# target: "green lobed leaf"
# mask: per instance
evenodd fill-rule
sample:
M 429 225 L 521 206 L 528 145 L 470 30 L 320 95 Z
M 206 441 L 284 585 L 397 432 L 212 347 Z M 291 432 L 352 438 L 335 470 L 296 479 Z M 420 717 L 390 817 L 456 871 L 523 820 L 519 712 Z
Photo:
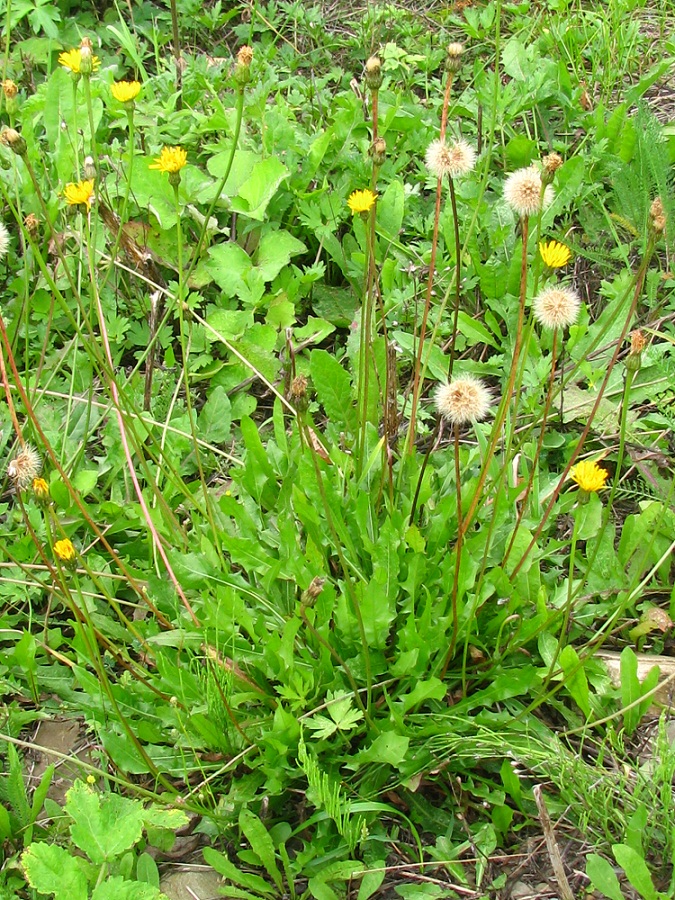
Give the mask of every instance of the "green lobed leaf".
M 21 861 L 29 884 L 41 894 L 54 894 L 56 900 L 86 900 L 88 893 L 87 880 L 79 864 L 69 851 L 57 845 L 34 842 L 22 853 Z
M 72 840 L 94 863 L 99 864 L 112 860 L 131 848 L 142 838 L 144 810 L 141 802 L 128 799 L 112 793 L 101 794 L 82 782 L 77 781 L 66 795 L 66 810 L 73 820 L 70 830 Z

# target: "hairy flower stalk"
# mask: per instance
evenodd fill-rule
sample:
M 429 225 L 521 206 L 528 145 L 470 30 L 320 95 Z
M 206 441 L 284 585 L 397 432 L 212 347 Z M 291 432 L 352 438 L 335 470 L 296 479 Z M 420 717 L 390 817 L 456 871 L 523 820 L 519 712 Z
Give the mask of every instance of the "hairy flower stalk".
M 424 307 L 418 340 L 418 347 L 414 365 L 410 415 L 407 437 L 407 447 L 409 454 L 413 451 L 415 439 L 417 413 L 422 385 L 421 373 L 425 339 L 432 298 L 435 273 L 441 208 L 442 188 L 444 172 L 436 174 L 437 181 L 431 248 Z M 451 43 L 448 48 L 446 59 L 447 76 L 441 112 L 440 130 L 438 144 L 444 146 L 446 137 L 449 103 L 454 77 L 460 66 L 464 47 L 458 43 Z M 452 207 L 455 221 L 455 235 L 457 243 L 457 219 L 455 206 Z M 450 178 L 451 195 L 454 199 L 454 189 L 452 185 L 452 178 L 448 172 Z M 456 260 L 458 274 L 460 262 L 458 253 Z M 436 154 L 432 154 L 432 160 Z
M 479 379 L 468 376 L 451 381 L 439 387 L 435 395 L 435 403 L 438 414 L 453 426 L 455 473 L 455 486 L 457 505 L 457 517 L 458 529 L 455 550 L 455 562 L 451 600 L 452 620 L 452 631 L 450 641 L 440 672 L 440 679 L 444 677 L 455 650 L 459 629 L 458 607 L 459 577 L 461 566 L 464 532 L 462 528 L 462 500 L 459 439 L 460 428 L 464 425 L 482 420 L 488 415 L 492 401 L 491 393 Z
M 540 456 L 553 397 L 554 393 L 559 331 L 573 324 L 577 319 L 580 307 L 580 299 L 575 292 L 567 288 L 555 287 L 541 292 L 533 303 L 533 312 L 535 320 L 544 328 L 553 332 L 549 381 L 542 414 L 537 443 L 526 487 L 521 496 L 515 526 L 504 555 L 502 566 L 506 565 L 513 547 L 520 523 L 524 514 L 532 487 Z M 562 423 L 562 381 L 561 384 L 561 407 L 560 418 Z

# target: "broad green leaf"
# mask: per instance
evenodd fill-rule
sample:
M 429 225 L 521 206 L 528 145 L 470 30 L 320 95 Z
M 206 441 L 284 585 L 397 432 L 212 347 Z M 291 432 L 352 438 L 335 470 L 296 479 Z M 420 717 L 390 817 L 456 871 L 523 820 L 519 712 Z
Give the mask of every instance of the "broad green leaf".
M 77 861 L 69 851 L 57 845 L 34 842 L 23 854 L 21 860 L 29 884 L 41 894 L 55 894 L 55 900 L 86 900 L 88 895 L 87 880 Z
M 258 817 L 246 808 L 242 808 L 239 817 L 239 826 L 250 844 L 252 849 L 259 858 L 262 864 L 280 891 L 282 891 L 282 877 L 276 862 L 276 856 L 273 842 L 267 830 Z
M 210 248 L 208 252 L 210 259 L 206 266 L 216 283 L 228 298 L 240 296 L 245 287 L 244 279 L 253 267 L 253 262 L 244 249 L 235 243 L 230 242 L 219 244 Z
M 238 195 L 232 200 L 232 209 L 250 218 L 260 221 L 264 219 L 267 206 L 282 182 L 288 177 L 289 173 L 285 166 L 275 157 L 270 157 L 255 164 L 249 178 L 240 185 Z
M 653 689 L 658 682 L 660 669 L 654 665 L 641 685 L 638 676 L 638 661 L 635 652 L 629 647 L 625 647 L 621 653 L 620 662 L 620 676 L 622 705 L 625 709 L 623 716 L 624 729 L 628 735 L 632 734 L 650 705 L 651 700 L 647 699 L 642 703 L 636 703 L 644 694 Z M 626 708 L 635 703 L 631 708 Z
M 397 768 L 405 760 L 411 738 L 391 731 L 386 731 L 376 737 L 369 747 L 357 753 L 354 759 L 354 764 L 360 766 L 370 762 L 385 763 Z
M 231 402 L 224 387 L 217 385 L 211 392 L 199 415 L 200 436 L 205 440 L 214 443 L 222 443 L 229 439 L 231 424 Z
M 566 645 L 559 655 L 559 665 L 563 672 L 563 681 L 566 689 L 586 716 L 590 716 L 591 710 L 588 684 L 583 665 L 576 651 L 571 645 Z
M 644 900 L 659 900 L 659 895 L 654 886 L 652 878 L 644 858 L 632 848 L 625 844 L 614 844 L 612 848 L 616 861 L 624 870 L 629 881 Z
M 587 857 L 586 874 L 590 879 L 593 886 L 611 900 L 624 900 L 624 896 L 621 890 L 618 879 L 611 864 L 604 858 L 596 854 L 591 854 Z
M 157 887 L 141 881 L 133 881 L 127 880 L 120 876 L 114 876 L 109 878 L 96 887 L 91 896 L 91 900 L 169 900 Z
M 369 864 L 373 866 L 374 871 L 366 870 L 363 874 L 358 893 L 357 900 L 367 900 L 377 892 L 383 882 L 386 872 L 386 862 L 383 858 L 378 860 L 369 861 Z
M 402 180 L 396 179 L 389 184 L 384 193 L 377 201 L 377 230 L 382 232 L 385 236 L 393 240 L 397 238 L 403 223 L 404 207 L 404 189 Z
M 356 409 L 352 397 L 351 379 L 348 373 L 337 361 L 334 356 L 323 350 L 318 349 L 313 351 L 310 356 L 310 372 L 317 396 L 332 424 L 337 428 L 355 434 L 357 429 Z
M 73 820 L 70 829 L 72 840 L 88 856 L 91 861 L 97 864 L 112 860 L 134 846 L 142 837 L 144 810 L 141 802 L 128 799 L 112 793 L 101 794 L 81 782 L 76 782 L 66 795 L 66 810 Z
M 284 267 L 290 263 L 291 257 L 307 251 L 305 245 L 286 231 L 282 230 L 267 231 L 261 238 L 255 258 L 255 264 L 259 269 L 265 282 L 272 281 Z
M 98 479 L 98 475 L 97 471 L 89 469 L 81 469 L 74 474 L 71 480 L 72 484 L 82 497 L 86 497 L 95 487 Z

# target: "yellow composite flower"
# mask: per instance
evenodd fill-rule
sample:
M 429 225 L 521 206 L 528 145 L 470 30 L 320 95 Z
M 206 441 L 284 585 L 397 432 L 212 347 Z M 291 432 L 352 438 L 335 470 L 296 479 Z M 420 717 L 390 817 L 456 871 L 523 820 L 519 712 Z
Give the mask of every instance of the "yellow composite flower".
M 80 48 L 76 48 L 60 53 L 58 61 L 61 66 L 76 74 L 81 74 L 81 69 L 82 57 Z M 91 56 L 91 70 L 95 71 L 100 67 L 101 61 L 97 56 Z
M 141 86 L 138 81 L 120 81 L 112 84 L 110 89 L 113 97 L 119 102 L 124 103 L 135 100 L 139 93 Z
M 62 562 L 66 564 L 71 564 L 75 561 L 76 555 L 75 549 L 71 541 L 66 538 L 55 542 L 53 548 L 55 556 Z
M 597 492 L 605 486 L 605 482 L 609 475 L 608 471 L 600 466 L 593 460 L 585 460 L 578 463 L 571 469 L 570 474 L 571 479 L 576 482 L 580 489 L 589 493 Z
M 88 212 L 90 210 L 94 194 L 94 180 L 90 179 L 74 183 L 67 184 L 64 189 L 64 197 L 68 205 L 74 206 L 86 204 Z
M 33 492 L 37 500 L 43 502 L 49 500 L 49 486 L 46 480 L 41 477 L 34 477 L 32 483 Z
M 162 150 L 159 158 L 154 161 L 148 168 L 158 170 L 161 172 L 172 174 L 176 173 L 186 165 L 187 161 L 187 152 L 183 149 L 179 147 L 171 147 L 165 146 Z
M 369 212 L 375 203 L 377 196 L 373 191 L 367 189 L 354 191 L 350 196 L 347 201 L 349 208 L 353 215 L 361 213 Z
M 555 240 L 552 240 L 546 243 L 540 241 L 539 248 L 541 257 L 546 266 L 552 269 L 565 266 L 570 260 L 572 256 L 571 250 L 565 245 Z

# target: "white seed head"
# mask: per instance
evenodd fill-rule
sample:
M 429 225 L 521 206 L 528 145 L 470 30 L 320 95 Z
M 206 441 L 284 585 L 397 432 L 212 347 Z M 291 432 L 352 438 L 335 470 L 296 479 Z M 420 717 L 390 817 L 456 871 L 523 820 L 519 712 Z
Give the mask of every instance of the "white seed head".
M 549 185 L 545 187 L 542 200 L 542 179 L 539 171 L 534 165 L 527 168 L 519 169 L 509 175 L 504 185 L 504 197 L 509 206 L 521 217 L 528 217 L 534 215 L 551 203 L 554 195 L 553 190 Z
M 544 290 L 536 297 L 533 303 L 533 311 L 535 319 L 545 328 L 551 329 L 568 327 L 576 321 L 581 303 L 580 299 L 574 290 L 563 287 L 552 287 Z
M 454 425 L 459 425 L 480 420 L 487 416 L 492 402 L 492 396 L 489 390 L 480 379 L 470 376 L 466 376 L 439 386 L 435 394 L 435 403 L 438 413 L 450 423 Z
M 449 144 L 441 140 L 435 140 L 428 147 L 425 158 L 427 168 L 431 174 L 438 178 L 448 175 L 454 178 L 468 173 L 475 167 L 476 153 L 473 147 L 464 140 L 455 141 Z

